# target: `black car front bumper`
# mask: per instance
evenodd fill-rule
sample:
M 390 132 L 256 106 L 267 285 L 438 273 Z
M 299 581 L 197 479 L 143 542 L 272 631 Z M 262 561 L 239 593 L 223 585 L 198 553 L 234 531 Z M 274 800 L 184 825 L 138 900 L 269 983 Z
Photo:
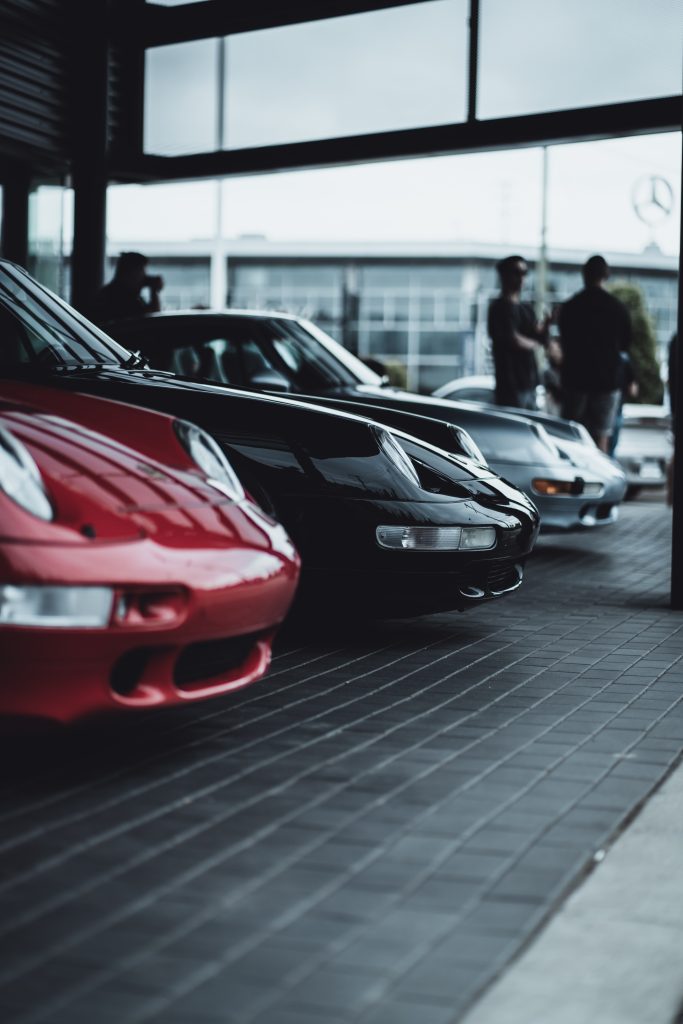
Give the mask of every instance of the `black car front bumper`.
M 525 507 L 481 507 L 476 501 L 420 502 L 378 501 L 332 497 L 293 501 L 292 508 L 278 510 L 302 556 L 302 577 L 299 603 L 319 607 L 328 613 L 399 616 L 465 609 L 509 593 L 521 586 L 525 562 L 536 540 L 539 526 L 537 515 Z M 386 550 L 377 545 L 376 530 L 379 525 L 426 526 L 496 526 L 497 542 L 494 549 L 478 551 L 444 551 Z

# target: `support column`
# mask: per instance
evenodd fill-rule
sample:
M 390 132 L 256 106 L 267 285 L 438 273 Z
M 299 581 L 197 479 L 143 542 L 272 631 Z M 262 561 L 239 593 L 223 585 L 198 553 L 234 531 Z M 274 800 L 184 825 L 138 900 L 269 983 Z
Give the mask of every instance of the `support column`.
M 675 395 L 675 414 L 673 426 L 674 436 L 673 499 L 672 559 L 671 566 L 671 608 L 683 611 L 683 407 L 683 280 L 680 273 L 680 255 L 679 257 L 677 344 L 676 358 L 674 362 L 674 379 L 669 382 L 670 392 Z M 683 202 L 681 208 L 681 252 L 683 255 Z M 681 185 L 683 190 L 683 175 Z
M 106 236 L 107 146 L 108 118 L 108 63 L 109 29 L 107 0 L 79 0 L 74 5 L 79 25 L 78 39 L 88 39 L 88 45 L 79 48 L 76 76 L 76 97 L 73 129 L 75 144 L 73 167 L 74 209 L 74 235 L 72 259 L 72 283 L 71 302 L 85 313 L 103 282 Z
M 29 208 L 30 176 L 28 168 L 18 167 L 3 179 L 2 240 L 1 250 L 4 257 L 26 268 L 28 261 Z

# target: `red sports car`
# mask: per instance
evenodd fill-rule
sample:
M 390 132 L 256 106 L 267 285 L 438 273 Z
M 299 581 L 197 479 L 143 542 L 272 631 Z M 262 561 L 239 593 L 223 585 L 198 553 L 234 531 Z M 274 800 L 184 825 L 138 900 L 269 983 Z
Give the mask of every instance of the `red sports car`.
M 142 708 L 193 701 L 235 690 L 261 677 L 268 667 L 274 630 L 287 613 L 296 589 L 300 559 L 283 529 L 248 499 L 223 452 L 209 436 L 192 424 L 114 402 L 10 381 L 0 386 L 0 714 L 31 715 L 66 721 L 111 708 Z

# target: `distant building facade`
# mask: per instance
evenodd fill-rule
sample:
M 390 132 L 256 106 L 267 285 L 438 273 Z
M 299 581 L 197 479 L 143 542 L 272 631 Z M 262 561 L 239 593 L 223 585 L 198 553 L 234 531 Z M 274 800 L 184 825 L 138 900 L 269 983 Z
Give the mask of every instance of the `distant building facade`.
M 133 247 L 148 254 L 154 272 L 165 276 L 164 309 L 230 306 L 237 308 L 282 310 L 309 317 L 357 354 L 402 366 L 409 388 L 427 393 L 454 377 L 489 371 L 490 359 L 486 327 L 487 305 L 497 292 L 496 261 L 519 247 L 446 243 L 276 243 L 257 236 L 219 242 L 159 243 L 126 243 L 111 248 L 109 270 L 118 251 Z M 626 280 L 641 287 L 655 325 L 662 364 L 677 320 L 677 259 L 653 250 L 636 255 L 605 252 L 614 280 Z M 550 308 L 581 288 L 580 268 L 590 253 L 584 251 L 550 250 L 546 302 Z M 525 294 L 533 301 L 536 267 L 532 252 L 522 246 L 519 251 L 530 262 Z

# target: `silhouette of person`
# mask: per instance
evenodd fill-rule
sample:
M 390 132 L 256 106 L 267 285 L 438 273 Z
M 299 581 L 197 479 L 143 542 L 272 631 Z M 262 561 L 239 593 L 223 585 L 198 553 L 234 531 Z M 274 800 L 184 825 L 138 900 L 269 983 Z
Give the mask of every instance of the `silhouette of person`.
M 496 264 L 501 286 L 501 295 L 490 303 L 488 314 L 488 332 L 491 339 L 496 382 L 495 395 L 495 404 L 532 410 L 536 410 L 536 388 L 540 381 L 536 353 L 539 345 L 547 345 L 548 318 L 538 323 L 532 305 L 521 301 L 521 292 L 524 279 L 528 271 L 526 261 L 520 256 L 513 255 L 505 258 Z
M 628 354 L 631 342 L 631 325 L 628 309 L 605 289 L 605 284 L 609 277 L 609 268 L 603 256 L 596 255 L 589 258 L 582 269 L 585 288 L 573 296 L 560 308 L 558 319 L 563 356 L 562 370 L 563 398 L 562 416 L 577 420 L 584 424 L 602 451 L 608 452 L 610 439 L 621 400 L 623 380 L 623 363 L 621 353 Z
M 638 385 L 630 358 L 626 352 L 622 351 L 620 355 L 619 383 L 620 393 L 615 419 L 608 445 L 608 453 L 611 457 L 615 456 L 621 430 L 624 424 L 624 416 L 623 407 L 625 402 L 630 398 L 636 398 L 639 390 Z
M 123 252 L 118 257 L 113 279 L 100 289 L 87 315 L 99 326 L 116 319 L 161 311 L 160 294 L 164 284 L 162 277 L 147 275 L 148 259 L 143 254 L 135 252 Z M 149 301 L 145 300 L 140 293 L 146 288 L 149 292 Z

